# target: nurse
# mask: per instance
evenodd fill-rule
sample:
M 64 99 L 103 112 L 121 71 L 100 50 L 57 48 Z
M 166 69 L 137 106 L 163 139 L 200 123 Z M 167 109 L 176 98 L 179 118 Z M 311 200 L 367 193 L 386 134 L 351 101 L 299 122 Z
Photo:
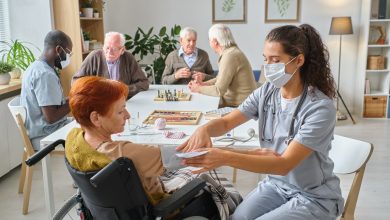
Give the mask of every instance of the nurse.
M 333 173 L 333 162 L 329 157 L 336 119 L 336 113 L 333 103 L 335 95 L 335 84 L 329 66 L 329 54 L 318 33 L 313 27 L 307 24 L 297 26 L 288 25 L 273 29 L 266 37 L 263 54 L 264 58 L 263 72 L 268 82 L 251 94 L 237 109 L 220 119 L 213 120 L 201 127 L 182 145 L 177 148 L 183 151 L 208 151 L 206 155 L 184 160 L 184 164 L 204 168 L 197 172 L 202 172 L 222 166 L 229 166 L 254 172 L 268 174 L 237 208 L 231 219 L 237 220 L 252 219 L 334 219 L 343 212 L 343 199 L 341 195 L 339 179 Z M 211 137 L 219 136 L 251 119 L 258 120 L 260 149 L 246 150 L 212 148 Z

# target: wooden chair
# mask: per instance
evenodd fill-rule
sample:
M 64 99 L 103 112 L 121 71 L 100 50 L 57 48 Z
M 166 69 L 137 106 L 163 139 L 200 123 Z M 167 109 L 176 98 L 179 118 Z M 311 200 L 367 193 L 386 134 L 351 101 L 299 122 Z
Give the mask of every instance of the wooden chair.
M 24 143 L 24 150 L 22 158 L 22 162 L 21 173 L 19 181 L 18 193 L 23 193 L 23 205 L 22 212 L 24 215 L 28 213 L 29 202 L 30 196 L 32 179 L 33 171 L 33 167 L 26 166 L 24 161 L 35 153 L 34 149 L 28 136 L 27 131 L 24 124 L 26 117 L 26 109 L 22 106 L 20 106 L 20 97 L 18 96 L 11 100 L 8 104 L 9 109 L 12 114 Z
M 339 174 L 355 174 L 346 201 L 344 208 L 344 212 L 342 213 L 341 220 L 353 220 L 357 201 L 359 194 L 362 181 L 367 163 L 373 151 L 373 145 L 370 143 L 358 140 L 337 135 L 336 134 L 332 143 L 332 148 L 329 153 L 330 158 L 334 161 L 334 173 Z
M 155 74 L 153 66 L 149 64 L 139 64 L 139 65 L 147 78 L 148 78 L 150 83 L 152 84 L 156 84 L 155 78 Z M 150 75 L 148 73 L 149 71 Z

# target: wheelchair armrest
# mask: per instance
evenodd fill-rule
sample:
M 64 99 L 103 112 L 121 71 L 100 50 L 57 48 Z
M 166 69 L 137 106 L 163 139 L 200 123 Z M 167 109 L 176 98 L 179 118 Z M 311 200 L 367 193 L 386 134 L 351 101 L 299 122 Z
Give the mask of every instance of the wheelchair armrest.
M 204 180 L 197 178 L 196 178 L 181 188 L 175 191 L 172 195 L 167 198 L 163 200 L 155 206 L 154 205 L 153 213 L 157 216 L 163 217 L 170 213 L 176 209 L 190 201 L 198 192 L 206 186 L 206 184 Z
M 38 162 L 48 154 L 55 149 L 58 145 L 63 145 L 61 146 L 65 147 L 65 140 L 60 139 L 56 141 L 40 150 L 26 160 L 25 162 L 28 166 L 32 166 Z

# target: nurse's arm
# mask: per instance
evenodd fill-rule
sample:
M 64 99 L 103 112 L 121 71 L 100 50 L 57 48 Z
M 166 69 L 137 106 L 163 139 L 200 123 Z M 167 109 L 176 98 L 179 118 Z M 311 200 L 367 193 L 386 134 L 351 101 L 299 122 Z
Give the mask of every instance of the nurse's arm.
M 249 120 L 243 113 L 236 109 L 230 113 L 221 118 L 212 120 L 206 124 L 200 127 L 192 134 L 190 138 L 177 148 L 178 151 L 182 151 L 187 152 L 194 150 L 198 148 L 207 147 L 212 147 L 212 143 L 210 137 L 220 136 L 243 123 Z
M 219 156 L 223 162 L 224 161 L 222 165 L 225 165 L 249 171 L 253 172 L 262 173 L 281 175 L 285 175 L 287 174 L 312 153 L 312 150 L 296 141 L 292 140 L 286 150 L 281 155 L 273 154 L 266 155 L 246 154 L 239 153 L 228 151 L 219 152 L 220 154 Z
M 271 155 L 280 156 L 280 154 L 279 154 L 273 150 L 266 148 L 254 148 L 256 149 L 251 148 L 239 147 L 240 148 L 224 147 L 217 147 L 224 150 L 232 151 L 233 152 L 245 154 L 252 155 L 258 155 L 267 156 Z

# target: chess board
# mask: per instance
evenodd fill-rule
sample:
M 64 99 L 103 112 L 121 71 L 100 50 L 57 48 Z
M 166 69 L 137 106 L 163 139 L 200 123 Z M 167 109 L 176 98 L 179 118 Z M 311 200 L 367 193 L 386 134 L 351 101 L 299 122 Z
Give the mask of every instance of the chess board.
M 201 111 L 186 111 L 166 110 L 155 110 L 142 122 L 145 124 L 154 124 L 155 120 L 158 118 L 165 118 L 168 125 L 194 125 L 198 124 L 200 117 L 202 113 Z
M 190 101 L 191 97 L 191 93 L 186 93 L 182 91 L 184 90 L 177 90 L 177 92 L 174 88 L 174 90 L 158 90 L 157 96 L 154 99 L 154 101 Z

